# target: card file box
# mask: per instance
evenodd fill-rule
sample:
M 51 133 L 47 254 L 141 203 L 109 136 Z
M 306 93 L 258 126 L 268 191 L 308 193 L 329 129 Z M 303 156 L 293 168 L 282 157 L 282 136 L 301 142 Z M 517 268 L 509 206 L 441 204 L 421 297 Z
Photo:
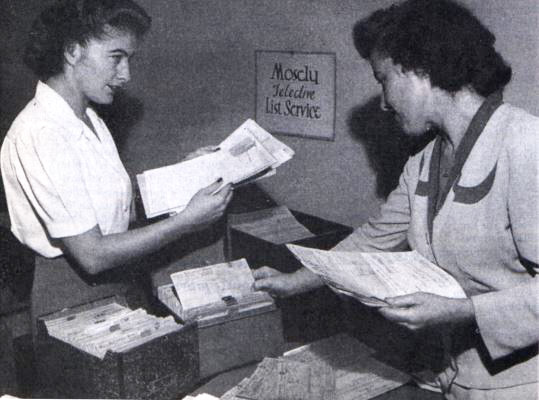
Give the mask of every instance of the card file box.
M 38 334 L 36 353 L 40 380 L 47 383 L 47 397 L 68 398 L 176 399 L 193 387 L 198 380 L 197 330 L 193 324 L 184 325 L 178 330 L 156 338 L 123 352 L 108 351 L 103 359 L 94 356 L 49 335 L 45 325 L 45 321 L 68 315 L 113 302 L 125 305 L 125 300 L 116 296 L 47 315 L 38 319 Z

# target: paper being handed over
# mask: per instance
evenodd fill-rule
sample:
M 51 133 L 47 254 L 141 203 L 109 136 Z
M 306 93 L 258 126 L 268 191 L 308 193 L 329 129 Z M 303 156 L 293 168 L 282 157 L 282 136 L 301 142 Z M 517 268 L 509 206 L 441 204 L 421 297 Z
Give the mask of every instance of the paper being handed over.
M 465 298 L 466 296 L 462 288 L 454 278 L 442 269 L 432 263 L 415 251 L 374 253 L 325 251 L 290 244 L 286 246 L 304 266 L 319 276 L 330 286 L 339 292 L 353 297 L 365 304 L 371 306 L 382 306 L 386 305 L 384 298 L 420 292 L 426 292 L 452 298 Z
M 262 128 L 255 121 L 248 119 L 219 145 L 217 151 L 179 163 L 145 171 L 137 176 L 137 180 L 145 212 L 148 218 L 171 212 L 178 212 L 184 209 L 192 198 L 198 191 L 222 178 L 222 186 L 230 183 L 236 186 L 269 176 L 274 174 L 276 168 L 293 157 L 294 151 Z

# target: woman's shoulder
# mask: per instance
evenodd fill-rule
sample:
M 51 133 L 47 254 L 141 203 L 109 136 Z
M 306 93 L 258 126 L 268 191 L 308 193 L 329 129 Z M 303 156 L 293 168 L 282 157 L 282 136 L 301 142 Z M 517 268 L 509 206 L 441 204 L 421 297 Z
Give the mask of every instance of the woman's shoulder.
M 14 120 L 6 136 L 14 143 L 23 143 L 29 145 L 38 143 L 44 139 L 59 141 L 69 141 L 74 137 L 73 133 L 66 124 L 51 114 L 34 98 L 23 109 Z
M 535 116 L 523 109 L 509 104 L 503 104 L 497 113 L 498 117 L 494 122 L 498 125 L 499 129 L 503 129 L 505 140 L 508 145 L 517 145 L 522 146 L 523 142 L 536 143 L 539 138 L 539 117 Z
M 492 118 L 493 127 L 498 133 L 500 139 L 501 153 L 506 156 L 502 158 L 508 160 L 512 163 L 521 160 L 531 160 L 535 158 L 539 163 L 539 117 L 535 116 L 523 109 L 509 104 L 502 104 Z

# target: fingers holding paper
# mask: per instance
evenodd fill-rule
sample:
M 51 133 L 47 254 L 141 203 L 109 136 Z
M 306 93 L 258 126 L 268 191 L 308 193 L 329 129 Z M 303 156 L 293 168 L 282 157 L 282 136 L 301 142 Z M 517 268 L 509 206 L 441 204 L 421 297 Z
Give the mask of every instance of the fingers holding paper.
M 272 277 L 283 275 L 284 274 L 277 270 L 267 266 L 263 266 L 253 271 L 253 276 L 255 280 L 259 280 Z
M 295 281 L 293 278 L 292 274 L 286 273 L 282 273 L 270 267 L 262 267 L 252 272 L 255 279 L 253 287 L 254 290 L 259 290 L 267 292 L 272 296 L 277 297 L 287 297 L 295 294 Z
M 233 192 L 231 184 L 224 185 L 221 179 L 198 191 L 189 202 L 184 212 L 191 217 L 193 224 L 203 226 L 214 222 L 222 216 L 232 198 Z
M 385 300 L 389 305 L 378 310 L 384 317 L 394 322 L 414 330 L 440 325 L 470 322 L 474 320 L 474 312 L 472 303 L 470 299 L 457 299 L 444 297 L 428 293 L 420 292 L 412 294 L 387 298 Z
M 275 269 L 268 267 L 262 267 L 252 272 L 256 283 L 252 286 L 254 290 L 259 290 L 264 291 L 275 297 L 287 297 L 308 291 L 323 285 L 321 279 L 307 269 L 303 268 L 293 273 L 283 273 Z

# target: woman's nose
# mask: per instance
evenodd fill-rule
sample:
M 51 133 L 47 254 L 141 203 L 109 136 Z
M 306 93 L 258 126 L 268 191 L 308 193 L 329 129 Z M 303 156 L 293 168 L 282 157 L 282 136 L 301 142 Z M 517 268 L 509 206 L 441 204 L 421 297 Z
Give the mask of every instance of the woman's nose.
M 120 67 L 118 71 L 118 77 L 122 82 L 126 83 L 130 81 L 130 70 L 129 63 L 127 59 L 125 59 L 120 65 Z

